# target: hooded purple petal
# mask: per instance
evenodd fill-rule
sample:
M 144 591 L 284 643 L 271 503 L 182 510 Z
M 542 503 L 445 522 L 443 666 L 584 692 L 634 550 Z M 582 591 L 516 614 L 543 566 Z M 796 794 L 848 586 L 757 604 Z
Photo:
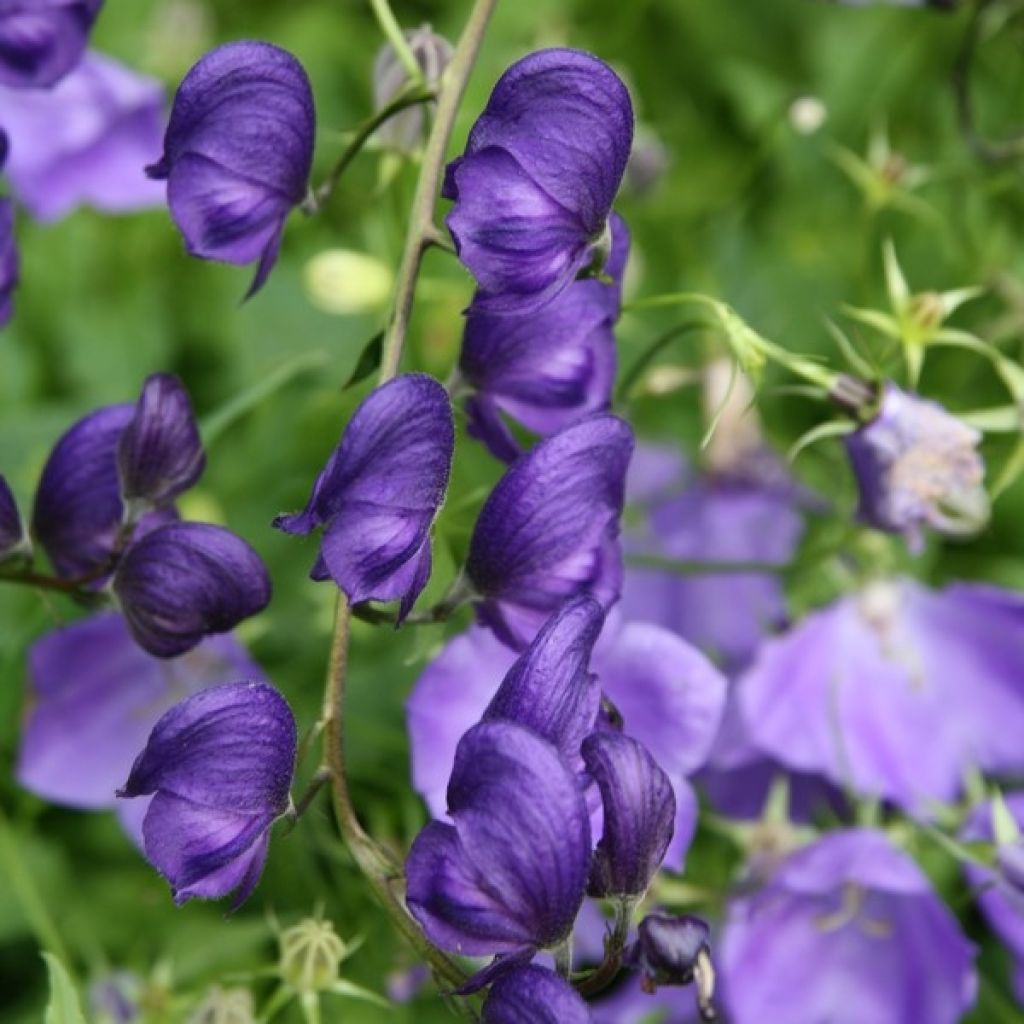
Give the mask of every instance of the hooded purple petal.
M 117 456 L 122 498 L 127 501 L 141 501 L 149 505 L 158 505 L 172 500 L 195 483 L 205 468 L 205 457 L 196 421 L 188 395 L 178 377 L 160 372 L 147 378 L 138 401 L 134 417 L 120 437 Z
M 482 600 L 478 608 L 480 616 L 505 642 L 521 650 L 552 611 L 571 595 L 588 592 L 606 608 L 618 598 L 622 558 L 616 541 L 626 472 L 634 441 L 629 424 L 609 415 L 597 415 L 574 424 L 545 440 L 514 463 L 495 487 L 481 511 L 470 544 L 466 573 Z
M 13 314 L 13 293 L 19 282 L 20 276 L 20 262 L 14 234 L 14 213 L 12 203 L 8 200 L 0 197 L 0 329 L 7 324 Z
M 448 395 L 438 382 L 422 373 L 401 375 L 376 389 L 357 408 L 323 471 L 319 474 L 304 512 L 278 517 L 273 524 L 288 533 L 306 534 L 318 526 L 326 526 L 321 551 L 322 567 L 354 603 L 372 599 L 386 601 L 401 598 L 400 618 L 407 614 L 428 580 L 430 568 L 430 529 L 446 494 L 454 445 L 454 423 Z
M 4 477 L 0 473 L 0 562 L 25 547 L 26 539 L 24 535 L 24 529 L 15 499 Z
M 209 634 L 228 632 L 245 619 L 260 612 L 270 602 L 271 584 L 261 557 L 243 540 L 224 528 L 204 523 L 182 522 L 159 527 L 131 545 L 121 560 L 112 584 L 135 640 L 156 657 L 171 657 L 189 650 Z
M 572 986 L 548 969 L 533 964 L 513 969 L 504 974 L 491 986 L 482 1013 L 482 1024 L 588 1024 L 591 1020 L 588 1008 Z
M 763 890 L 733 903 L 718 950 L 729 1020 L 739 1024 L 785 1019 L 790 1024 L 866 1024 L 905 1024 L 909 1021 L 949 1024 L 957 1022 L 975 999 L 974 949 L 962 934 L 957 921 L 933 891 L 927 878 L 907 855 L 893 847 L 882 833 L 866 829 L 834 832 L 792 855 Z
M 656 913 L 645 915 L 638 928 L 636 942 L 627 953 L 627 962 L 641 970 L 651 988 L 664 985 L 686 985 L 692 982 L 699 955 L 709 950 L 710 928 L 702 919 L 690 916 L 672 916 Z
M 0 83 L 25 89 L 52 86 L 74 67 L 84 51 L 92 25 L 104 0 L 0 0 Z
M 449 810 L 455 826 L 434 822 L 428 825 L 414 843 L 406 865 L 408 906 L 431 940 L 447 949 L 472 956 L 554 946 L 568 936 L 584 896 L 590 853 L 590 830 L 586 806 L 575 777 L 552 745 L 526 728 L 501 720 L 476 725 L 460 742 L 448 792 Z
M 148 170 L 152 177 L 167 179 L 170 210 L 191 255 L 239 265 L 261 260 L 249 295 L 259 289 L 272 267 L 288 213 L 305 198 L 312 159 L 314 135 L 314 104 L 309 80 L 300 63 L 289 53 L 273 45 L 255 41 L 239 41 L 223 45 L 203 57 L 188 73 L 176 93 L 161 160 Z
M 90 52 L 56 87 L 42 92 L 0 87 L 0 121 L 9 133 L 11 146 L 8 174 L 14 193 L 36 219 L 47 221 L 61 218 L 81 204 L 109 212 L 123 212 L 163 205 L 164 189 L 145 175 L 144 166 L 159 156 L 164 128 L 164 90 L 160 83 L 102 55 Z

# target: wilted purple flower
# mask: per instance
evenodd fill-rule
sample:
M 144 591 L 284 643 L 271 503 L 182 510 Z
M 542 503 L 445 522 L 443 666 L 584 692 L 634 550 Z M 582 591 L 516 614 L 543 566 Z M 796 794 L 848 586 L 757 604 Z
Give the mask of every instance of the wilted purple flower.
M 621 300 L 621 281 L 629 249 L 629 233 L 623 221 L 614 212 L 611 216 L 612 249 L 607 268 L 612 284 L 594 278 L 572 282 L 563 292 L 537 312 L 518 315 L 493 315 L 471 312 L 467 318 L 459 367 L 462 377 L 476 392 L 466 401 L 470 433 L 482 441 L 496 457 L 512 462 L 522 449 L 500 417 L 503 412 L 539 435 L 550 435 L 581 416 L 608 408 L 617 367 L 613 326 L 618 317 Z
M 304 512 L 277 517 L 274 526 L 288 533 L 305 534 L 320 526 L 324 527 L 320 556 L 312 572 L 314 579 L 332 578 L 352 603 L 401 599 L 399 621 L 405 618 L 429 579 L 431 568 L 430 530 L 447 491 L 454 444 L 454 423 L 448 395 L 438 382 L 424 374 L 407 374 L 395 378 L 374 390 L 358 407 L 344 431 L 340 443 L 317 478 Z
M 13 314 L 13 293 L 19 282 L 20 274 L 19 256 L 14 235 L 14 212 L 12 203 L 8 199 L 0 198 L 0 329 L 7 324 Z M 5 138 L 0 129 L 0 143 Z
M 486 500 L 472 535 L 466 569 L 470 582 L 481 599 L 477 606 L 479 618 L 509 645 L 522 650 L 550 614 L 569 596 L 589 592 L 606 610 L 618 597 L 622 571 L 621 554 L 617 541 L 626 470 L 633 448 L 633 432 L 626 422 L 609 415 L 596 415 L 568 426 L 519 458 L 508 470 Z
M 206 523 L 178 522 L 160 526 L 133 543 L 122 557 L 113 578 L 113 589 L 136 641 L 152 655 L 167 658 L 189 651 L 207 635 L 226 632 L 267 606 L 271 595 L 271 583 L 261 558 L 245 541 L 223 528 Z
M 878 831 L 853 829 L 834 832 L 790 856 L 762 890 L 733 902 L 718 949 L 729 1020 L 739 1024 L 785 1019 L 789 1024 L 866 1024 L 905 1024 L 909 1021 L 955 1024 L 975 999 L 974 948 L 963 936 L 957 922 L 915 863 Z
M 587 1006 L 572 986 L 548 969 L 535 965 L 525 965 L 513 969 L 499 977 L 491 987 L 482 1011 L 482 1024 L 589 1024 L 591 1018 Z
M 0 83 L 21 88 L 35 88 L 51 86 L 63 77 L 79 60 L 85 48 L 92 25 L 104 0 L 0 0 Z
M 108 212 L 122 212 L 157 206 L 163 203 L 163 189 L 144 174 L 143 166 L 160 152 L 164 126 L 164 91 L 160 83 L 97 53 L 89 53 L 56 87 L 42 92 L 0 87 L 0 119 L 9 134 L 11 146 L 8 173 L 14 193 L 36 219 L 47 221 L 58 219 L 82 204 Z
M 235 890 L 234 908 L 244 902 L 259 880 L 265 862 L 270 825 L 287 810 L 296 753 L 296 726 L 289 706 L 277 691 L 266 684 L 240 682 L 210 688 L 183 701 L 160 717 L 119 796 L 128 798 L 154 794 L 142 826 L 146 856 L 171 884 L 175 902 L 182 903 L 191 898 L 218 899 Z
M 603 266 L 608 217 L 626 165 L 633 134 L 633 113 L 628 91 L 615 73 L 595 56 L 568 48 L 537 51 L 512 65 L 497 82 L 485 109 L 470 132 L 464 155 L 448 165 L 442 195 L 456 202 L 446 219 L 460 257 L 480 286 L 472 304 L 475 312 L 524 312 L 541 307 L 571 283 L 596 258 Z
M 195 483 L 205 468 L 205 455 L 189 397 L 178 377 L 160 372 L 150 376 L 144 384 L 133 418 L 118 440 L 117 458 L 122 500 L 152 506 L 168 503 Z
M 4 477 L 0 473 L 0 562 L 27 549 L 27 540 L 18 508 L 13 495 Z
M 588 812 L 575 776 L 552 745 L 528 729 L 504 720 L 475 725 L 460 741 L 448 790 L 449 813 L 455 825 L 434 821 L 425 826 L 414 843 L 406 864 L 408 906 L 430 939 L 444 949 L 469 955 L 512 953 L 524 956 L 537 949 L 555 947 L 568 937 L 584 897 L 591 847 Z
M 982 434 L 950 414 L 937 403 L 903 391 L 889 382 L 885 387 L 877 416 L 845 438 L 848 454 L 859 487 L 860 501 L 857 514 L 861 521 L 883 531 L 904 534 L 912 548 L 921 548 L 925 525 L 950 535 L 977 532 L 988 519 L 988 501 L 984 488 L 984 463 L 977 449 Z
M 175 96 L 161 159 L 146 170 L 152 178 L 167 179 L 170 211 L 191 255 L 240 265 L 260 260 L 248 295 L 255 293 L 265 282 L 277 258 L 285 222 L 290 210 L 304 200 L 312 161 L 315 124 L 313 96 L 308 78 L 297 58 L 278 47 L 258 41 L 239 41 L 226 44 L 205 55 L 186 75 Z

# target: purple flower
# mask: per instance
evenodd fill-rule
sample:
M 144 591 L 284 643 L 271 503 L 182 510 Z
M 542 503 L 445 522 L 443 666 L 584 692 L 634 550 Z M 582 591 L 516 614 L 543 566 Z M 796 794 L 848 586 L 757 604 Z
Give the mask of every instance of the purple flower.
M 151 177 L 168 180 L 167 196 L 172 216 L 182 234 L 190 255 L 235 264 L 259 262 L 248 296 L 262 287 L 276 260 L 286 217 L 305 197 L 312 160 L 314 136 L 314 104 L 309 80 L 302 66 L 291 54 L 267 43 L 240 40 L 222 46 L 205 55 L 188 73 L 176 93 L 161 159 L 147 170 Z
M 4 327 L 10 320 L 13 314 L 13 293 L 19 282 L 20 276 L 20 262 L 14 234 L 14 212 L 12 203 L 8 199 L 0 198 L 0 328 Z M 0 141 L 4 138 L 2 130 L 0 130 Z
M 148 653 L 164 658 L 176 656 L 196 646 L 206 635 L 226 632 L 267 606 L 271 595 L 271 584 L 262 560 L 246 542 L 224 528 L 205 523 L 177 522 L 156 528 L 131 545 L 118 565 L 112 587 L 135 639 Z
M 747 733 L 756 747 L 793 770 L 821 773 L 838 785 L 892 801 L 910 810 L 923 809 L 928 802 L 955 799 L 965 774 L 973 768 L 997 774 L 1020 774 L 1024 769 L 1024 751 L 1015 738 L 1024 732 L 1024 696 L 1019 669 L 1024 652 L 1024 597 L 986 586 L 956 583 L 937 593 L 906 579 L 871 583 L 867 588 L 809 616 L 787 634 L 766 642 L 758 659 L 740 682 L 739 701 Z
M 583 743 L 583 756 L 588 771 L 600 790 L 603 809 L 603 834 L 598 844 L 591 870 L 589 890 L 592 896 L 638 899 L 643 896 L 662 862 L 672 837 L 676 810 L 675 798 L 669 779 L 641 743 L 617 732 L 609 730 L 595 732 Z
M 273 526 L 292 534 L 307 534 L 318 526 L 324 527 L 320 556 L 312 574 L 315 579 L 332 578 L 352 603 L 401 599 L 399 622 L 407 615 L 429 579 L 431 568 L 430 530 L 447 491 L 454 444 L 454 426 L 451 405 L 443 386 L 424 374 L 401 375 L 374 390 L 357 408 L 323 471 L 318 476 L 305 511 L 276 518 Z
M 548 969 L 534 965 L 524 965 L 511 970 L 499 977 L 491 987 L 482 1012 L 482 1024 L 590 1024 L 591 1018 L 588 1008 L 572 986 Z
M 90 205 L 107 212 L 125 212 L 162 204 L 163 189 L 144 174 L 143 166 L 159 154 L 164 127 L 164 88 L 158 83 L 98 53 L 89 53 L 56 87 L 42 92 L 0 87 L 0 119 L 9 134 L 11 146 L 8 173 L 14 193 L 36 219 L 47 221 L 58 219 L 80 205 Z
M 143 822 L 145 856 L 171 883 L 175 902 L 180 904 L 191 898 L 218 899 L 236 890 L 233 906 L 237 908 L 251 894 L 264 868 L 270 825 L 287 810 L 296 753 L 296 727 L 289 705 L 275 689 L 262 683 L 240 682 L 213 687 L 191 696 L 165 713 L 156 724 L 118 796 L 129 798 L 154 794 Z
M 982 435 L 946 411 L 941 405 L 902 391 L 890 382 L 885 387 L 877 416 L 846 438 L 847 450 L 860 492 L 859 519 L 882 531 L 904 534 L 913 549 L 923 544 L 923 527 L 928 526 L 946 534 L 975 533 L 988 519 L 988 501 L 984 489 L 984 463 L 977 450 Z
M 626 470 L 633 448 L 632 430 L 625 422 L 609 415 L 596 415 L 566 427 L 518 459 L 503 476 L 486 501 L 472 535 L 466 569 L 470 581 L 481 600 L 477 605 L 478 617 L 509 645 L 522 650 L 554 609 L 570 596 L 588 592 L 606 609 L 617 599 L 621 580 L 621 554 L 617 541 Z
M 627 953 L 627 962 L 640 970 L 644 980 L 644 987 L 652 992 L 660 986 L 688 985 L 693 982 L 700 956 L 709 954 L 710 928 L 702 919 L 690 916 L 675 916 L 653 913 L 645 916 L 638 927 L 637 940 Z
M 27 550 L 28 542 L 24 532 L 24 528 L 15 499 L 4 477 L 0 473 L 0 562 L 15 555 Z
M 537 309 L 567 287 L 596 257 L 607 227 L 608 217 L 626 165 L 633 135 L 633 114 L 629 95 L 623 83 L 607 65 L 588 53 L 566 49 L 550 49 L 533 53 L 511 66 L 495 86 L 486 108 L 471 130 L 464 155 L 448 166 L 442 194 L 456 202 L 446 219 L 460 257 L 480 286 L 471 307 L 478 312 L 525 312 Z
M 575 776 L 552 745 L 528 729 L 506 721 L 490 721 L 475 726 L 460 741 L 448 790 L 449 812 L 454 824 L 432 821 L 415 840 L 406 865 L 408 906 L 430 939 L 442 948 L 469 955 L 504 954 L 528 955 L 532 950 L 555 947 L 568 937 L 584 897 L 591 847 L 588 812 Z
M 470 433 L 481 440 L 497 458 L 512 462 L 522 449 L 500 417 L 503 412 L 539 435 L 549 435 L 584 415 L 606 409 L 610 403 L 616 368 L 614 324 L 618 317 L 621 300 L 621 283 L 629 248 L 629 232 L 620 217 L 611 214 L 612 250 L 607 269 L 613 284 L 592 278 L 571 283 L 561 294 L 536 312 L 518 315 L 493 315 L 471 312 L 466 321 L 459 367 L 462 376 L 475 392 L 466 402 Z
M 793 1024 L 905 1024 L 909 1021 L 954 1024 L 975 1000 L 974 950 L 917 865 L 878 831 L 856 829 L 834 832 L 790 856 L 762 890 L 733 902 L 719 946 L 719 962 L 729 1018 L 735 1024 L 780 1020 Z
M 52 86 L 74 67 L 84 51 L 92 25 L 104 0 L 0 0 L 0 84 L 23 88 L 35 88 Z

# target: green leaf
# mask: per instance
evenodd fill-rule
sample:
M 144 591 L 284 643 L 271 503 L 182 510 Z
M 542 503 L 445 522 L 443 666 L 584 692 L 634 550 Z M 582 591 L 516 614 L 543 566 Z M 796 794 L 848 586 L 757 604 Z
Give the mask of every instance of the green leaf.
M 1018 841 L 1021 833 L 1016 820 L 1010 811 L 1001 792 L 997 789 L 991 800 L 991 817 L 994 840 L 998 846 L 1011 845 Z
M 370 339 L 364 347 L 351 374 L 342 387 L 342 391 L 347 390 L 366 379 L 380 368 L 383 352 L 384 331 L 381 331 Z
M 41 954 L 47 965 L 50 985 L 50 998 L 45 1012 L 44 1024 L 86 1024 L 76 989 L 66 969 L 58 958 L 51 953 L 45 952 Z
M 343 979 L 339 979 L 328 990 L 334 994 L 353 999 L 370 1003 L 385 1008 L 391 1008 L 391 1002 L 374 992 Z

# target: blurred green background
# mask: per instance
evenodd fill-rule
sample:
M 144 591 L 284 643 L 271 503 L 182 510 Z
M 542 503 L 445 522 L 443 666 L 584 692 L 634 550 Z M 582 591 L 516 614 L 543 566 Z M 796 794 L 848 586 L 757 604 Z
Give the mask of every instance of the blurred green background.
M 950 75 L 970 13 L 845 7 L 805 0 L 549 0 L 543 3 L 501 2 L 458 122 L 453 154 L 502 69 L 530 49 L 557 44 L 588 49 L 612 64 L 630 84 L 640 124 L 664 146 L 668 169 L 648 192 L 625 191 L 618 206 L 635 233 L 630 295 L 698 289 L 728 300 L 759 330 L 793 350 L 838 358 L 823 319 L 839 320 L 865 348 L 897 365 L 878 337 L 842 318 L 842 303 L 888 308 L 880 254 L 891 237 L 915 292 L 983 284 L 987 293 L 955 315 L 956 325 L 1005 341 L 1003 351 L 1018 359 L 1024 321 L 1024 192 L 1020 164 L 989 166 L 975 158 L 957 127 Z M 259 549 L 272 571 L 276 599 L 241 635 L 307 726 L 318 714 L 332 608 L 332 589 L 305 579 L 315 546 L 270 530 L 273 514 L 298 507 L 364 388 L 340 390 L 385 312 L 381 301 L 346 316 L 325 312 L 310 293 L 308 263 L 326 248 L 345 248 L 396 266 L 417 167 L 368 152 L 357 161 L 320 217 L 292 217 L 279 265 L 261 294 L 241 306 L 251 271 L 189 260 L 165 210 L 112 219 L 84 209 L 54 225 L 18 224 L 24 272 L 15 322 L 0 337 L 0 464 L 25 510 L 50 444 L 75 418 L 97 405 L 134 399 L 146 374 L 165 369 L 182 375 L 202 417 L 246 403 L 211 443 L 207 474 L 185 503 L 185 513 L 227 523 Z M 18 790 L 11 781 L 23 703 L 25 649 L 42 631 L 76 613 L 68 606 L 9 588 L 0 593 L 0 804 L 0 1019 L 9 1024 L 41 1021 L 47 981 L 38 950 L 42 915 L 59 931 L 79 981 L 115 967 L 167 978 L 186 996 L 231 973 L 269 966 L 277 958 L 269 914 L 287 926 L 321 905 L 343 936 L 367 939 L 345 968 L 346 976 L 377 991 L 407 957 L 368 894 L 319 802 L 293 834 L 274 842 L 264 883 L 242 911 L 226 921 L 219 905 L 172 906 L 165 884 L 142 862 L 111 816 L 56 810 Z M 222 40 L 257 36 L 291 49 L 309 70 L 318 106 L 317 180 L 339 152 L 345 135 L 370 112 L 370 64 L 382 39 L 366 4 L 351 0 L 106 0 L 93 45 L 174 85 L 195 58 Z M 393 633 L 356 624 L 352 655 L 351 760 L 356 800 L 372 831 L 405 846 L 424 818 L 409 786 L 402 701 L 424 660 L 455 624 Z M 1024 487 L 1017 484 L 1000 497 L 991 529 L 969 545 L 933 545 L 913 570 L 926 578 L 978 577 L 1017 587 L 1024 583 Z M 449 256 L 435 251 L 427 256 L 406 363 L 445 378 L 457 355 L 470 279 Z M 1007 21 L 982 50 L 973 85 L 980 122 L 992 135 L 1013 134 L 1024 115 L 1024 17 L 1007 4 Z M 660 356 L 654 389 L 629 407 L 641 434 L 695 451 L 702 428 L 696 392 L 675 369 L 700 365 L 705 343 L 682 343 Z M 437 534 L 437 570 L 427 600 L 451 579 L 483 495 L 499 470 L 481 451 L 461 438 L 452 491 Z M 929 360 L 921 389 L 961 411 L 1007 401 L 989 367 L 975 357 L 942 352 Z M 822 418 L 822 406 L 774 388 L 782 379 L 771 374 L 759 400 L 770 437 L 784 449 Z M 837 444 L 816 446 L 796 461 L 799 474 L 849 511 L 855 496 Z M 888 138 L 893 153 L 876 169 L 898 201 L 872 203 L 839 166 L 837 146 L 866 159 L 871 139 Z M 449 1019 L 437 999 L 429 996 L 389 1012 L 354 1003 L 329 1003 L 326 1020 L 420 1022 Z M 453 39 L 469 9 L 468 0 L 395 0 L 395 12 L 407 27 L 427 22 Z M 619 324 L 620 360 L 627 367 L 678 314 L 634 313 Z M 993 950 L 977 1022 L 1011 1020 L 1000 953 Z M 998 437 L 985 445 L 990 464 L 999 467 L 1010 446 Z M 907 168 L 926 168 L 926 182 L 906 190 Z M 975 938 L 984 938 L 978 919 L 967 917 Z M 694 859 L 694 874 L 716 854 Z

